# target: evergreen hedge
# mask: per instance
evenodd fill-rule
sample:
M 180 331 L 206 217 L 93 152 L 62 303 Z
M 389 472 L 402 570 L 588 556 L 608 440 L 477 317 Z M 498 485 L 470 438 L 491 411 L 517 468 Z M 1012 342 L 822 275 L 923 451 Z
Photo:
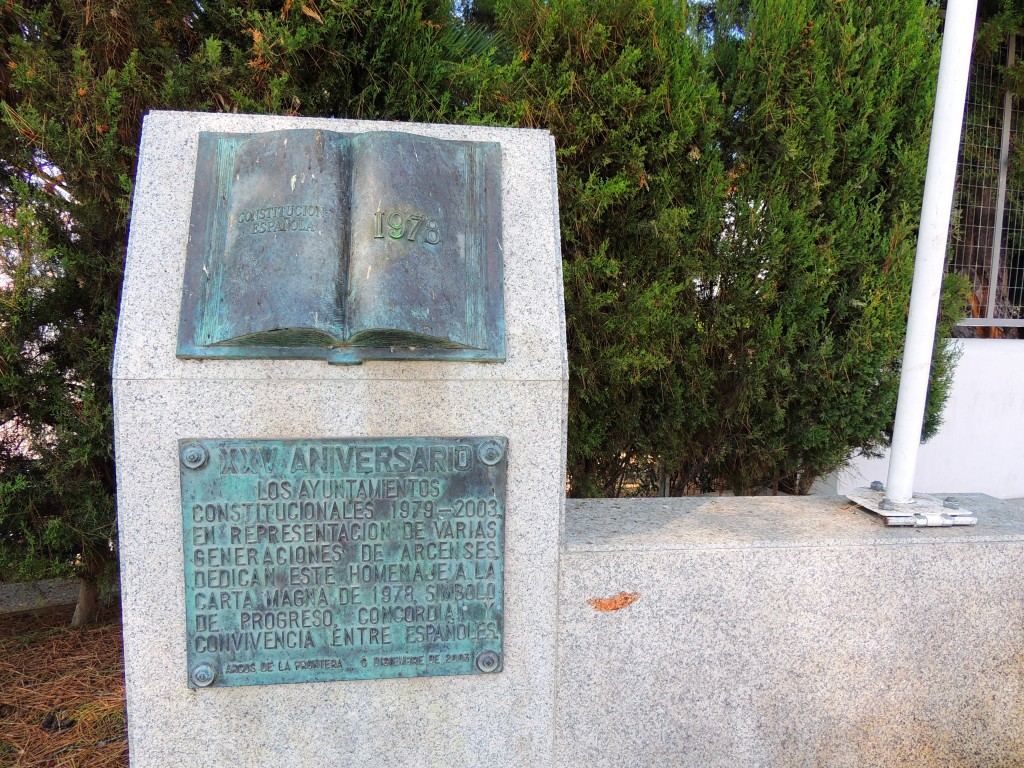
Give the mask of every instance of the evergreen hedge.
M 453 5 L 442 0 L 291 0 L 241 3 L 137 0 L 103 3 L 9 2 L 0 13 L 0 281 L 0 526 L 0 578 L 65 568 L 94 579 L 113 557 L 115 480 L 111 443 L 110 364 L 141 116 L 149 109 L 220 110 L 515 125 L 551 129 L 557 144 L 570 363 L 569 481 L 573 495 L 772 488 L 801 491 L 856 450 L 883 446 L 892 422 L 937 64 L 936 18 L 923 0 L 894 0 L 874 6 L 834 0 L 763 0 L 677 3 L 670 0 L 503 0 Z M 950 353 L 938 345 L 928 423 L 934 425 L 949 379 Z M 943 317 L 947 323 L 959 299 L 950 291 Z
M 522 0 L 500 6 L 500 28 L 514 49 L 501 116 L 516 124 L 550 128 L 559 148 L 559 176 L 570 364 L 569 469 L 574 495 L 774 489 L 805 493 L 815 477 L 839 467 L 854 449 L 875 452 L 887 439 L 895 405 L 939 51 L 935 13 L 919 0 L 870 5 L 829 0 L 732 0 L 684 5 L 665 0 Z M 951 350 L 938 344 L 927 425 L 933 431 L 948 387 Z M 960 298 L 950 290 L 940 336 L 944 338 Z
M 719 140 L 730 180 L 729 223 L 695 272 L 720 286 L 702 305 L 717 371 L 713 423 L 722 426 L 721 443 L 709 460 L 712 478 L 725 478 L 735 491 L 776 484 L 789 490 L 805 490 L 812 479 L 841 465 L 854 445 L 870 452 L 883 444 L 895 406 L 940 47 L 935 13 L 922 2 L 862 3 L 722 0 L 708 20 L 712 56 L 727 117 Z M 942 340 L 936 349 L 927 427 L 933 432 L 945 397 L 953 352 Z M 949 290 L 940 339 L 947 337 L 959 294 Z M 693 453 L 682 456 L 683 480 L 694 476 Z
M 472 70 L 480 38 L 457 33 L 450 4 L 428 0 L 363 0 L 319 5 L 312 0 L 244 3 L 137 0 L 94 4 L 60 0 L 53 2 L 11 2 L 0 11 L 0 243 L 0 426 L 0 579 L 30 578 L 45 574 L 78 572 L 92 592 L 114 559 L 116 491 L 112 445 L 110 365 L 118 311 L 133 179 L 142 117 L 150 109 L 280 112 L 447 122 L 460 119 L 460 84 Z

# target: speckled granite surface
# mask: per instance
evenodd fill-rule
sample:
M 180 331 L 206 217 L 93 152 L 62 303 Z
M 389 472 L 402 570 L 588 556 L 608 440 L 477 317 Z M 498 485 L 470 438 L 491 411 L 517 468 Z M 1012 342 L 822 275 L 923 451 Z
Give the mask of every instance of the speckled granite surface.
M 119 517 L 130 745 L 133 767 L 309 766 L 609 766 L 1024 766 L 1024 529 L 1021 508 L 979 496 L 966 501 L 982 519 L 976 528 L 894 529 L 836 499 L 731 498 L 570 502 L 563 531 L 566 373 L 553 145 L 542 131 L 156 112 L 145 122 L 114 371 Z M 503 434 L 509 437 L 504 670 L 497 675 L 189 690 L 186 686 L 182 553 L 176 442 L 179 437 L 313 437 L 390 435 Z M 185 361 L 173 356 L 198 130 L 261 131 L 300 126 L 346 130 L 390 129 L 502 142 L 504 235 L 508 361 L 503 365 L 379 361 L 335 368 L 318 361 Z
M 566 514 L 567 546 L 561 561 L 557 745 L 558 766 L 700 766 L 1024 766 L 1024 508 L 985 497 L 960 497 L 980 518 L 975 528 L 895 529 L 837 499 L 735 498 L 568 501 Z M 636 599 L 621 610 L 600 612 L 589 601 L 626 592 Z
M 79 589 L 79 581 L 72 579 L 48 579 L 34 582 L 0 584 L 0 618 L 49 610 L 70 609 L 77 604 Z
M 751 547 L 881 546 L 940 543 L 1024 540 L 1024 510 L 1020 506 L 980 494 L 953 494 L 963 508 L 977 512 L 979 525 L 936 528 L 886 527 L 881 518 L 842 498 L 769 496 L 749 497 L 707 497 L 568 500 L 566 512 L 566 552 L 640 551 Z M 948 494 L 933 494 L 944 498 Z
M 133 208 L 125 283 L 114 365 L 116 450 L 129 742 L 133 768 L 211 768 L 266 765 L 300 768 L 327 766 L 549 766 L 553 758 L 555 636 L 558 549 L 564 496 L 566 379 L 567 370 L 553 142 L 548 132 L 265 116 L 152 113 L 145 122 Z M 509 439 L 505 529 L 504 666 L 500 674 L 200 689 L 187 689 L 183 554 L 177 442 L 180 438 L 307 438 L 396 436 L 503 435 Z M 503 162 L 502 193 L 507 361 L 502 364 L 370 361 L 358 366 L 330 366 L 319 360 L 180 360 L 175 349 L 198 131 L 253 132 L 299 127 L 345 131 L 408 130 L 436 137 L 501 142 Z

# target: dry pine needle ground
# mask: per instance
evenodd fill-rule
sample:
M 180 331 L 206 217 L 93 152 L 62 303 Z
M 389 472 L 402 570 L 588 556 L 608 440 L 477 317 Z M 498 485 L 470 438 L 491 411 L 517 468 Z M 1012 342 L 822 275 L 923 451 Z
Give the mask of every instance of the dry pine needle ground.
M 128 764 L 124 700 L 124 674 L 120 622 L 113 616 L 86 630 L 69 630 L 70 614 L 60 613 L 40 617 L 0 618 L 0 768 L 126 768 Z

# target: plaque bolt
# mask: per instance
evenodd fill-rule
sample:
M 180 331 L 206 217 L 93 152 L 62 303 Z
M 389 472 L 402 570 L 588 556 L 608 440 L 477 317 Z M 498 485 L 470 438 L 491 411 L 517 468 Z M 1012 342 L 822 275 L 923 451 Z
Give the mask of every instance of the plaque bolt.
M 195 470 L 199 469 L 207 463 L 209 457 L 206 448 L 198 443 L 193 442 L 185 445 L 181 452 L 181 461 L 187 468 Z
M 192 669 L 191 677 L 194 684 L 198 687 L 206 687 L 213 683 L 216 675 L 211 665 L 205 662 L 197 665 Z
M 476 661 L 476 665 L 481 672 L 488 673 L 497 671 L 501 663 L 501 658 L 499 654 L 491 650 L 485 650 L 478 655 Z
M 492 466 L 498 463 L 503 458 L 503 451 L 500 445 L 495 441 L 487 441 L 479 447 L 478 454 L 480 461 L 486 465 Z
M 943 507 L 950 509 L 956 510 L 960 508 L 960 504 L 958 500 L 954 497 L 950 496 L 945 498 L 943 502 Z
M 873 491 L 884 491 L 884 484 L 880 480 L 875 480 L 870 483 L 870 489 Z

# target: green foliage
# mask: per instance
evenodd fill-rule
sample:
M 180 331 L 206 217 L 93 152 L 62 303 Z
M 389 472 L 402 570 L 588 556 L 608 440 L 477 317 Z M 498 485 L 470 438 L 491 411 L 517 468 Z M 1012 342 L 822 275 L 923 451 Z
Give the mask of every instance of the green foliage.
M 894 411 L 939 48 L 933 14 L 916 0 L 871 5 L 820 0 L 760 0 L 683 5 L 668 1 L 519 0 L 501 5 L 500 25 L 516 54 L 501 114 L 513 123 L 552 129 L 558 149 L 570 369 L 569 467 L 572 492 L 582 496 L 651 490 L 656 480 L 673 493 L 718 489 L 807 488 L 815 476 L 838 467 L 854 449 L 875 450 L 886 440 Z M 939 345 L 928 424 L 933 429 L 949 379 L 950 352 Z
M 729 118 L 721 134 L 722 156 L 732 182 L 729 197 L 730 224 L 715 243 L 719 257 L 700 278 L 719 281 L 719 292 L 705 304 L 713 359 L 720 360 L 716 423 L 722 425 L 723 446 L 711 472 L 736 490 L 781 483 L 793 489 L 842 463 L 852 447 L 873 448 L 883 440 L 894 410 L 927 149 L 938 52 L 934 18 L 920 1 L 868 4 L 815 1 L 718 2 L 711 30 L 712 56 Z M 941 344 L 937 353 L 938 371 L 948 366 L 948 353 Z M 933 396 L 930 414 L 933 423 L 940 400 Z M 727 308 L 727 323 L 717 320 L 722 308 Z
M 164 66 L 166 49 L 178 42 L 165 40 L 160 30 L 165 18 L 141 18 L 142 10 L 126 5 L 92 16 L 88 6 L 68 3 L 31 3 L 6 9 L 0 19 L 3 112 L 0 134 L 0 183 L 3 309 L 0 318 L 0 423 L 5 423 L 0 449 L 0 558 L 7 575 L 28 575 L 49 560 L 58 571 L 76 567 L 84 576 L 97 577 L 110 559 L 114 525 L 114 477 L 110 434 L 111 398 L 109 367 L 121 278 L 131 176 L 141 114 L 153 91 L 151 72 Z M 167 17 L 187 13 L 188 4 L 165 5 Z
M 694 254 L 711 249 L 722 219 L 725 187 L 722 164 L 713 147 L 721 116 L 717 90 L 704 73 L 703 54 L 684 8 L 659 0 L 512 2 L 501 8 L 501 28 L 514 54 L 499 105 L 501 117 L 513 124 L 551 129 L 557 146 L 570 369 L 569 464 L 573 494 L 615 495 L 632 465 L 675 448 L 679 441 L 678 425 L 699 419 L 711 382 L 701 372 L 702 348 L 692 267 Z
M 113 553 L 115 531 L 110 364 L 118 308 L 134 170 L 143 114 L 153 108 L 297 113 L 347 117 L 441 121 L 459 119 L 474 95 L 473 64 L 488 46 L 479 33 L 456 23 L 450 4 L 439 0 L 343 0 L 317 5 L 315 1 L 194 3 L 189 0 L 126 0 L 103 4 L 28 1 L 4 4 L 0 20 L 0 428 L 0 579 L 74 570 L 91 579 L 103 573 Z
M 217 3 L 206 7 L 205 20 L 212 32 L 201 50 L 175 76 L 167 89 L 187 92 L 193 82 L 214 68 L 218 76 L 210 85 L 210 94 L 200 101 L 201 108 L 259 113 L 280 113 L 374 119 L 393 119 L 444 122 L 458 113 L 456 84 L 458 71 L 473 60 L 473 52 L 459 46 L 463 39 L 451 32 L 454 24 L 450 3 L 434 0 L 374 2 L 354 0 L 317 4 L 311 0 L 276 2 Z
M 0 425 L 0 577 L 72 568 L 93 577 L 105 568 L 115 539 L 110 367 L 141 118 L 150 109 L 218 110 L 444 122 L 494 123 L 551 129 L 557 145 L 571 378 L 569 470 L 574 495 L 617 494 L 646 489 L 658 479 L 673 492 L 779 485 L 798 490 L 856 450 L 880 446 L 892 421 L 938 51 L 934 19 L 919 0 L 898 0 L 873 6 L 838 0 L 723 0 L 713 5 L 657 0 L 490 0 L 454 5 L 444 0 L 301 0 L 258 1 L 124 0 L 105 4 L 32 1 L 5 4 L 0 24 Z M 949 354 L 940 348 L 933 377 L 932 424 L 948 380 Z M 958 303 L 949 291 L 944 318 Z

